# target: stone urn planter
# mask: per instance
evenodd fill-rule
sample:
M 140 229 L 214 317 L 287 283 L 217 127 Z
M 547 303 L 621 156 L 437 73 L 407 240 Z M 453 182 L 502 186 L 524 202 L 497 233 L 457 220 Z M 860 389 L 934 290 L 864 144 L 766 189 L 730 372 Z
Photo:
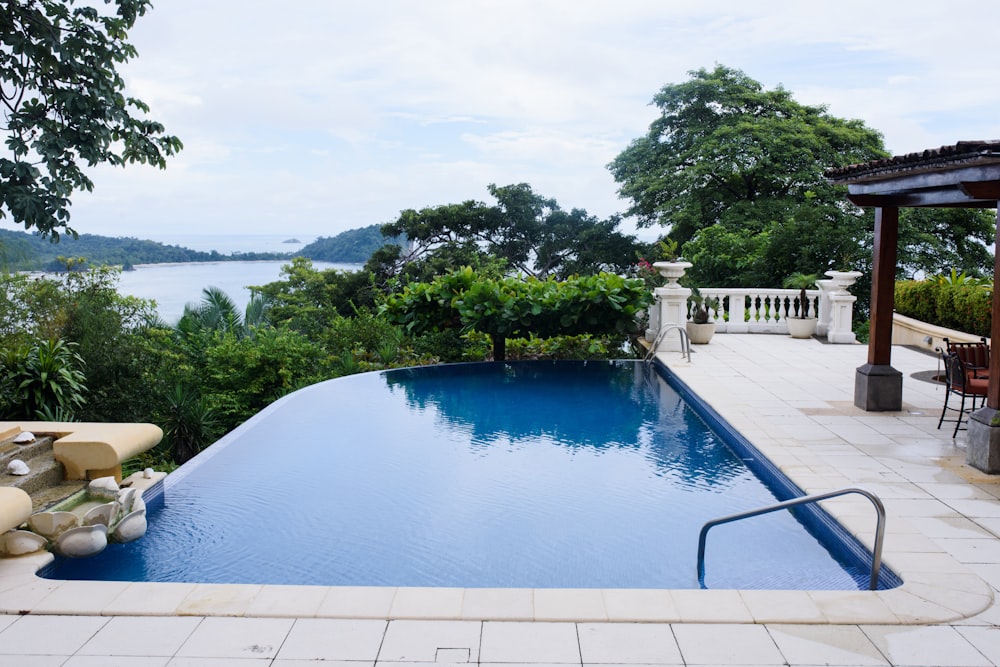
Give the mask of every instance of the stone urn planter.
M 714 322 L 700 323 L 690 321 L 686 323 L 686 330 L 691 344 L 708 344 L 715 333 L 716 325 Z
M 681 287 L 677 281 L 683 276 L 687 269 L 692 267 L 691 262 L 681 261 L 675 261 L 665 262 L 656 262 L 652 265 L 658 272 L 662 276 L 668 281 L 664 287 L 672 289 L 678 289 Z
M 815 334 L 817 325 L 817 318 L 813 317 L 799 318 L 795 317 L 791 317 L 786 320 L 791 337 L 801 339 L 806 339 L 810 338 Z

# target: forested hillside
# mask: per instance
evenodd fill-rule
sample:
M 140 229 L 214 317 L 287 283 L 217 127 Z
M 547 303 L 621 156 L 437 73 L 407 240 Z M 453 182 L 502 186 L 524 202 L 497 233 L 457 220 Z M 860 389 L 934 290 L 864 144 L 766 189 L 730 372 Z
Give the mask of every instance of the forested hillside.
M 365 263 L 374 251 L 386 243 L 377 224 L 366 228 L 347 231 L 333 237 L 322 237 L 295 253 L 260 252 L 223 254 L 216 251 L 205 252 L 132 237 L 109 237 L 82 233 L 77 239 L 67 235 L 61 235 L 58 243 L 53 243 L 37 234 L 0 229 L 0 271 L 41 270 L 56 270 L 65 268 L 57 258 L 85 258 L 89 265 L 118 265 L 128 269 L 131 265 L 142 264 L 246 260 L 289 260 L 294 256 L 303 256 L 313 260 L 340 263 Z
M 321 237 L 306 246 L 297 254 L 312 260 L 339 263 L 366 263 L 376 249 L 378 249 L 389 242 L 403 246 L 405 242 L 401 236 L 394 239 L 386 239 L 382 234 L 380 225 L 372 225 L 368 227 L 346 231 L 333 237 Z

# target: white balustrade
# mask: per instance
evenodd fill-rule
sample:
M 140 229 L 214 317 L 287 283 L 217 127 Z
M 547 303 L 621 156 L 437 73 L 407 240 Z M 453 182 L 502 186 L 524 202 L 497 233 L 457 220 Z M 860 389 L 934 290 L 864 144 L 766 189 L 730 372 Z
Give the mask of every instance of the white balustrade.
M 718 299 L 718 307 L 709 311 L 709 322 L 716 322 L 716 333 L 749 333 L 788 334 L 787 318 L 798 316 L 800 291 L 795 289 L 736 288 L 700 288 L 700 294 L 707 300 Z M 852 329 L 853 304 L 857 299 L 846 290 L 863 274 L 859 272 L 827 271 L 830 280 L 817 281 L 820 289 L 807 290 L 808 316 L 818 318 L 817 334 L 832 343 L 855 343 L 856 339 Z M 662 327 L 678 325 L 690 319 L 691 311 L 686 301 L 691 292 L 677 283 L 689 266 L 687 262 L 653 264 L 668 280 L 668 285 L 654 290 L 657 302 L 650 310 L 650 328 L 647 332 L 647 339 Z

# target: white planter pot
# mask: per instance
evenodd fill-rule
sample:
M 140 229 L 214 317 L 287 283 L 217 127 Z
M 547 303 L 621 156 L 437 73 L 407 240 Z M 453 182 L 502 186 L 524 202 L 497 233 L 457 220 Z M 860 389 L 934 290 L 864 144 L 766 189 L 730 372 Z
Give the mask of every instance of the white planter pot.
M 716 330 L 716 324 L 713 322 L 698 324 L 690 321 L 686 323 L 686 330 L 691 344 L 708 344 Z
M 812 337 L 815 333 L 818 319 L 814 317 L 800 318 L 791 317 L 786 320 L 790 334 L 793 338 L 806 339 Z

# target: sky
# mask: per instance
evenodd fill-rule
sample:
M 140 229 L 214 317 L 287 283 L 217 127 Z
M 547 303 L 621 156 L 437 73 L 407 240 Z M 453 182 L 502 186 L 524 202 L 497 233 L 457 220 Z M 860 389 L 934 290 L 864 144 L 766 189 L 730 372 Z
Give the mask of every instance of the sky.
M 645 134 L 658 109 L 649 103 L 662 86 L 687 80 L 691 71 L 720 64 L 739 69 L 771 90 L 781 84 L 802 104 L 824 104 L 834 116 L 860 119 L 883 134 L 887 149 L 896 156 L 966 140 L 1000 139 L 1000 43 L 993 28 L 1000 23 L 1000 4 L 994 0 L 763 1 L 661 0 L 373 0 L 366 2 L 339 0 L 159 0 L 128 35 L 140 55 L 121 69 L 129 92 L 151 106 L 150 115 L 186 146 L 163 170 L 143 165 L 91 168 L 95 190 L 73 196 L 71 225 L 80 233 L 149 238 L 166 235 L 265 234 L 332 236 L 346 230 L 394 221 L 402 210 L 473 200 L 492 203 L 486 186 L 525 182 L 566 209 L 582 208 L 601 219 L 628 208 L 606 166 L 633 140 Z M 641 230 L 640 237 L 655 238 L 663 229 Z M 622 230 L 637 231 L 628 220 Z

